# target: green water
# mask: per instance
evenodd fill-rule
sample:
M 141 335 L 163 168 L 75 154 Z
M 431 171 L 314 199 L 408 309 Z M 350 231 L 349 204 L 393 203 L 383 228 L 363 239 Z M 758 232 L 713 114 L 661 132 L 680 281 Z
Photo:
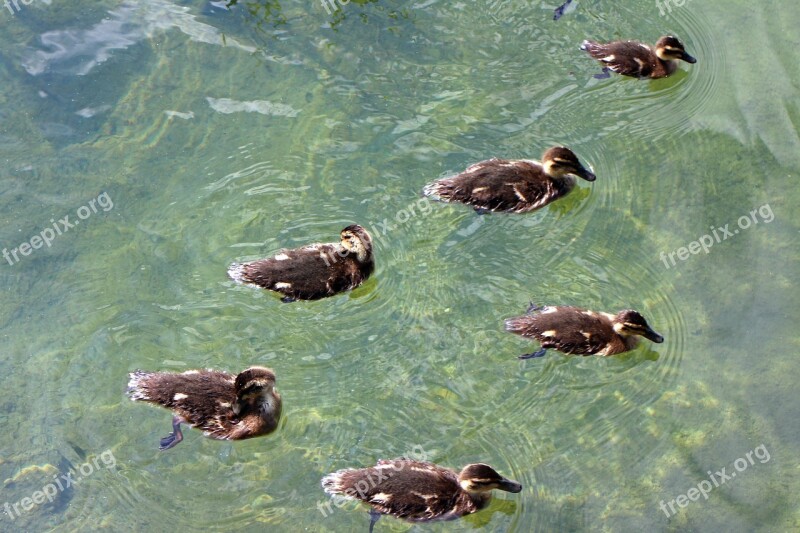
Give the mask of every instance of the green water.
M 0 505 L 19 503 L 70 471 L 81 480 L 13 517 L 0 513 L 0 531 L 367 531 L 367 513 L 351 504 L 327 513 L 319 479 L 333 470 L 413 453 L 451 468 L 482 461 L 525 486 L 518 495 L 499 493 L 488 510 L 456 522 L 415 526 L 382 518 L 375 531 L 796 531 L 800 528 L 797 330 L 800 139 L 799 9 L 792 1 L 692 0 L 662 16 L 653 1 L 582 1 L 555 23 L 551 15 L 558 2 L 350 2 L 329 15 L 319 1 L 242 1 L 229 14 L 200 1 L 34 2 L 13 14 L 0 7 L 0 246 L 11 251 L 67 216 L 75 226 L 17 260 L 0 259 L 0 403 Z M 192 429 L 174 450 L 158 452 L 158 439 L 170 431 L 168 411 L 130 402 L 124 394 L 128 371 L 210 367 L 237 372 L 254 363 L 275 368 L 285 416 L 274 435 L 235 443 L 208 440 Z M 599 177 L 542 211 L 520 216 L 478 216 L 465 207 L 426 203 L 418 194 L 425 183 L 491 156 L 536 158 L 551 144 L 568 143 Z M 224 275 L 230 262 L 264 257 L 284 247 L 331 240 L 350 222 L 367 226 L 376 240 L 375 276 L 354 292 L 315 302 L 284 305 L 273 295 L 233 285 Z M 636 307 L 667 341 L 612 358 L 548 357 L 518 361 L 537 346 L 503 331 L 502 319 L 522 313 L 530 301 L 610 311 Z M 651 42 L 665 32 L 678 34 L 698 61 L 666 81 L 594 80 L 599 67 L 577 49 L 582 39 L 640 38 Z M 668 268 L 661 258 L 726 225 L 733 231 L 753 209 L 758 223 Z M 758 448 L 760 455 L 728 481 L 680 509 L 675 499 Z M 675 514 L 659 508 L 674 499 Z

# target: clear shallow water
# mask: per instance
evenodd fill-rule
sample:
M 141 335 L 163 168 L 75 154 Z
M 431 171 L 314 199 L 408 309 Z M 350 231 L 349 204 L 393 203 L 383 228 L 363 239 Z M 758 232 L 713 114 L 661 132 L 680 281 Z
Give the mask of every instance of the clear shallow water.
M 93 470 L 50 502 L 0 521 L 2 531 L 142 530 L 366 531 L 367 513 L 351 506 L 323 516 L 319 479 L 329 471 L 415 452 L 448 467 L 483 460 L 525 486 L 519 495 L 500 494 L 487 511 L 456 523 L 415 526 L 383 518 L 377 531 L 435 530 L 538 531 L 791 531 L 799 528 L 797 456 L 797 280 L 798 66 L 793 54 L 800 11 L 790 3 L 690 2 L 662 18 L 651 2 L 585 2 L 553 23 L 552 5 L 521 2 L 442 3 L 352 2 L 331 15 L 315 2 L 241 3 L 229 14 L 201 2 L 32 3 L 15 14 L 0 12 L 0 157 L 0 245 L 11 250 L 67 215 L 81 223 L 14 264 L 0 263 L 3 404 L 0 464 L 1 504 L 18 502 L 69 471 Z M 234 444 L 206 440 L 193 430 L 176 450 L 159 454 L 157 440 L 169 430 L 169 412 L 129 402 L 122 393 L 130 370 L 210 367 L 239 371 L 252 363 L 274 367 L 284 399 L 284 420 L 274 435 Z M 426 182 L 491 156 L 537 157 L 552 143 L 568 143 L 599 176 L 561 201 L 526 217 L 476 216 L 467 209 L 419 201 L 419 191 Z M 353 293 L 318 302 L 284 305 L 271 295 L 234 286 L 225 276 L 226 265 L 314 241 L 329 241 L 352 221 L 367 225 L 376 237 L 377 271 L 371 280 Z M 667 340 L 615 358 L 567 358 L 556 353 L 524 363 L 515 358 L 536 346 L 502 332 L 502 319 L 522 312 L 530 300 L 608 310 L 637 307 Z M 672 78 L 653 82 L 592 78 L 598 67 L 576 49 L 582 38 L 638 37 L 651 41 L 667 31 L 680 35 L 700 61 Z M 771 455 L 669 518 L 658 508 L 762 444 Z M 775 216 L 666 269 L 661 257 L 766 204 Z M 105 191 L 114 205 L 80 220 L 78 211 Z

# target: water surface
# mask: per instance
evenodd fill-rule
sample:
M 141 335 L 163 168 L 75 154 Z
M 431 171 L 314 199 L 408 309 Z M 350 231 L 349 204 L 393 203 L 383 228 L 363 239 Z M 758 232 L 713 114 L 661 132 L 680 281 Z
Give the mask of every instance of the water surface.
M 14 515 L 0 514 L 0 531 L 355 531 L 367 529 L 367 513 L 352 505 L 327 513 L 319 479 L 330 471 L 412 453 L 453 468 L 485 461 L 526 487 L 520 495 L 499 494 L 488 510 L 455 523 L 416 526 L 383 518 L 375 531 L 791 531 L 799 529 L 797 460 L 799 448 L 797 384 L 798 204 L 800 70 L 795 55 L 800 9 L 787 2 L 693 1 L 662 15 L 651 1 L 579 2 L 553 22 L 554 4 L 517 1 L 467 3 L 354 1 L 329 12 L 319 1 L 242 1 L 226 11 L 219 2 L 126 1 L 36 3 L 0 13 L 0 158 L 0 246 L 10 251 L 67 217 L 76 224 L 26 256 L 0 261 L 2 355 L 0 505 L 17 503 L 69 472 L 82 478 L 49 501 Z M 237 372 L 253 363 L 273 367 L 285 402 L 280 430 L 267 437 L 236 443 L 210 441 L 191 429 L 181 446 L 162 454 L 157 440 L 169 431 L 169 412 L 126 400 L 127 372 L 211 367 Z M 420 200 L 423 184 L 491 156 L 536 158 L 552 143 L 569 144 L 599 177 L 542 211 L 520 216 L 479 216 L 465 208 Z M 236 286 L 225 277 L 227 265 L 307 243 L 333 240 L 351 222 L 368 226 L 376 241 L 377 273 L 349 295 L 287 306 L 272 295 Z M 523 312 L 530 301 L 612 311 L 632 307 L 642 312 L 667 341 L 612 358 L 548 357 L 521 362 L 515 357 L 537 347 L 502 330 L 503 319 Z M 593 79 L 600 68 L 577 49 L 582 39 L 638 38 L 653 42 L 663 33 L 677 33 L 699 61 L 666 80 Z M 769 453 L 699 500 L 678 509 L 677 498 L 760 446 Z M 672 265 L 661 258 L 726 225 L 740 232 Z M 758 224 L 739 225 L 754 209 Z

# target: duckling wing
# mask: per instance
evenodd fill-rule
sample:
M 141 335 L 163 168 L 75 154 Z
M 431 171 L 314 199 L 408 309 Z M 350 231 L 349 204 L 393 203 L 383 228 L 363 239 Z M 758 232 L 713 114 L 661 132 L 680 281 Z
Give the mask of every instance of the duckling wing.
M 652 48 L 646 44 L 634 41 L 621 41 L 605 44 L 601 44 L 585 40 L 581 48 L 588 52 L 591 57 L 600 61 L 613 71 L 623 75 L 643 78 L 650 77 L 657 63 L 657 58 Z
M 275 430 L 281 417 L 282 405 L 280 394 L 273 390 L 273 398 L 270 408 L 253 408 L 249 407 L 239 413 L 238 417 L 224 417 L 203 428 L 208 436 L 219 439 L 238 440 L 267 435 Z
M 425 195 L 435 196 L 443 200 L 464 203 L 479 209 L 493 211 L 524 212 L 540 208 L 564 194 L 569 188 L 563 191 L 561 185 L 569 185 L 567 181 L 561 184 L 548 177 L 539 163 L 535 161 L 519 160 L 491 159 L 474 164 L 458 175 L 437 181 L 425 187 Z
M 235 418 L 231 406 L 235 399 L 234 376 L 222 372 L 210 370 L 201 370 L 179 373 L 138 371 L 131 374 L 127 392 L 133 401 L 144 401 L 160 405 L 172 410 L 190 425 L 207 430 L 211 427 L 216 428 L 229 425 L 230 418 Z
M 455 504 L 461 494 L 456 474 L 451 471 L 432 464 L 413 461 L 393 461 L 367 470 L 377 481 L 370 485 L 362 499 L 381 513 L 393 515 L 411 521 L 426 521 L 438 519 L 454 511 Z M 464 508 L 464 514 L 476 510 Z M 383 478 L 377 478 L 379 468 Z
M 241 265 L 233 265 L 228 273 L 234 280 L 255 285 L 284 294 L 292 298 L 309 300 L 321 298 L 357 286 L 365 277 L 362 271 L 369 270 L 368 265 L 362 268 L 354 257 L 348 254 L 337 244 L 316 244 L 296 249 L 283 251 L 273 257 Z
M 565 353 L 585 355 L 596 354 L 615 341 L 616 337 L 610 322 L 604 315 L 594 312 L 566 306 L 546 307 L 539 313 L 510 319 L 506 321 L 506 330 L 524 336 L 533 337 L 540 341 L 543 348 L 554 348 Z

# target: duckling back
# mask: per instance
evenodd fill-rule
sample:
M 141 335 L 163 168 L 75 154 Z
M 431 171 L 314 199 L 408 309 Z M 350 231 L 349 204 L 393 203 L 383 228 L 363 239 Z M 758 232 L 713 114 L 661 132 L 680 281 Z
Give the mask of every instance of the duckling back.
M 375 467 L 341 470 L 326 476 L 322 479 L 322 485 L 326 493 L 341 495 L 348 499 L 358 500 L 370 504 L 378 513 L 391 515 L 410 521 L 449 520 L 481 509 L 486 495 L 480 494 L 473 497 L 460 488 L 456 473 L 431 463 L 398 459 L 400 460 L 380 461 Z
M 443 202 L 455 202 L 469 205 L 479 211 L 499 211 L 513 213 L 522 213 L 538 209 L 567 194 L 575 186 L 575 180 L 571 178 L 553 178 L 547 175 L 540 162 L 531 160 L 508 160 L 494 158 L 471 165 L 463 172 L 454 176 L 438 180 L 425 186 L 422 193 Z
M 606 43 L 600 43 L 588 40 L 583 41 L 580 49 L 585 51 L 593 58 L 601 62 L 609 69 L 622 75 L 644 79 L 653 79 L 666 77 L 674 73 L 677 69 L 677 60 L 682 60 L 693 64 L 697 60 L 686 52 L 683 43 L 673 36 L 663 36 L 656 44 L 655 48 L 637 41 L 617 41 Z
M 342 243 L 313 244 L 294 249 L 284 250 L 272 257 L 243 264 L 233 263 L 228 270 L 229 277 L 239 283 L 253 285 L 284 294 L 283 302 L 288 302 L 296 300 L 315 300 L 356 288 L 372 274 L 374 267 L 371 238 L 362 226 L 352 225 L 342 229 Z
M 143 401 L 163 406 L 172 409 L 185 409 L 189 407 L 191 411 L 202 413 L 207 416 L 213 416 L 219 408 L 215 400 L 231 402 L 236 398 L 233 386 L 234 377 L 221 372 L 208 370 L 193 370 L 182 373 L 160 372 L 149 372 L 137 370 L 130 374 L 127 392 L 132 401 Z
M 614 354 L 624 349 L 624 343 L 614 330 L 612 324 L 613 315 L 595 312 L 569 306 L 548 306 L 541 308 L 535 308 L 532 314 L 510 318 L 505 321 L 506 331 L 525 337 L 533 338 L 539 341 L 543 349 L 554 348 L 564 353 L 586 355 L 595 354 L 610 355 L 603 350 L 612 350 Z

